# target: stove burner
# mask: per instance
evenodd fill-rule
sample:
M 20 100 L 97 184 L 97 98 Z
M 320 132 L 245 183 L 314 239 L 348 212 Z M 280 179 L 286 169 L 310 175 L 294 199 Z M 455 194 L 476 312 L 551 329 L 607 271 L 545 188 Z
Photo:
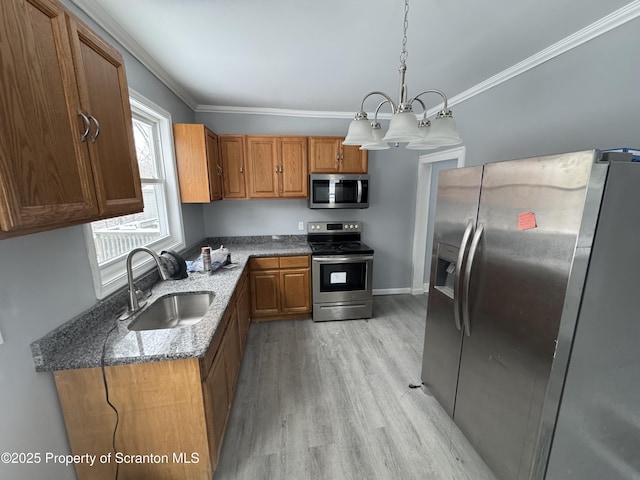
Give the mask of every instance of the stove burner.
M 309 242 L 313 253 L 328 254 L 360 253 L 373 253 L 373 250 L 362 242 Z

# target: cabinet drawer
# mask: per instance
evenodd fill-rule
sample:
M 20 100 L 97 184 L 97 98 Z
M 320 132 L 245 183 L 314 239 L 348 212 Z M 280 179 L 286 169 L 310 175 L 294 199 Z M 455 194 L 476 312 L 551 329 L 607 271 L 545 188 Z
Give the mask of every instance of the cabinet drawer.
M 252 258 L 250 261 L 250 268 L 253 270 L 278 269 L 279 265 L 278 257 L 261 257 L 257 258 Z
M 280 268 L 309 267 L 309 256 L 294 256 L 280 257 Z

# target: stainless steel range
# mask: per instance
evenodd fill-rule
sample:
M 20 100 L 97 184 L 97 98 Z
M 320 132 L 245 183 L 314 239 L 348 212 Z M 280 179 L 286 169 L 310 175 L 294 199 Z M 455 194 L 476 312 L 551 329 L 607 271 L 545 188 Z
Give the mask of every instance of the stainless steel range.
M 313 321 L 342 320 L 368 318 L 372 318 L 372 283 L 373 249 L 360 241 L 362 228 L 362 222 L 310 222 L 307 226 L 307 239 L 312 251 Z

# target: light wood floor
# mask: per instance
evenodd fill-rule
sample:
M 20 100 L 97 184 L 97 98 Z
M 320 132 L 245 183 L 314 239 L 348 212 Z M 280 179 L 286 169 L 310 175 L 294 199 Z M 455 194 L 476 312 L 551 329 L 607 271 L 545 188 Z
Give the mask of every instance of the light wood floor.
M 437 402 L 424 388 L 410 389 L 408 384 L 419 382 L 426 310 L 426 296 L 395 295 L 374 297 L 374 319 L 316 323 L 310 320 L 268 322 L 252 324 L 232 412 L 215 480 L 388 479 L 494 480 L 493 476 Z

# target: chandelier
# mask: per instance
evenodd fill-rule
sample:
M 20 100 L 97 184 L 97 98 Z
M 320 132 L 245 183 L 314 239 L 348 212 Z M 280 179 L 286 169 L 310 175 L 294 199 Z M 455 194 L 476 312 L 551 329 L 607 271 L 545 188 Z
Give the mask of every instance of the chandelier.
M 448 99 L 442 91 L 432 89 L 426 90 L 408 100 L 407 89 L 405 82 L 407 52 L 406 48 L 409 4 L 405 1 L 402 47 L 400 55 L 400 85 L 399 100 L 397 104 L 386 93 L 379 91 L 369 92 L 362 100 L 360 109 L 349 126 L 347 135 L 342 144 L 347 145 L 361 145 L 360 150 L 380 150 L 389 148 L 388 143 L 403 143 L 408 142 L 406 149 L 425 150 L 461 144 L 462 141 L 457 131 L 451 111 L 448 107 Z M 432 122 L 427 119 L 427 108 L 425 104 L 419 97 L 431 93 L 439 95 L 443 101 L 443 108 L 436 115 Z M 387 104 L 391 107 L 392 115 L 387 133 L 383 136 L 381 127 L 377 119 L 379 110 Z M 373 121 L 369 122 L 367 114 L 364 110 L 364 103 L 370 96 L 379 95 L 385 99 L 377 105 Z M 423 111 L 422 118 L 418 121 L 412 107 L 414 103 L 419 103 Z

